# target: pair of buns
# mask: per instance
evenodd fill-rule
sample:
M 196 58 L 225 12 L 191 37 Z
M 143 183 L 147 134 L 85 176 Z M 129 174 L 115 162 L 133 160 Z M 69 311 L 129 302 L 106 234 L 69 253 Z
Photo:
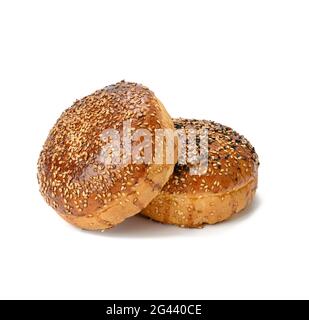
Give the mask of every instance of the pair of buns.
M 38 179 L 41 193 L 47 202 L 65 220 L 78 227 L 89 230 L 102 230 L 107 229 L 140 212 L 156 221 L 190 227 L 198 227 L 205 224 L 222 221 L 249 205 L 253 198 L 257 185 L 258 159 L 254 149 L 246 139 L 229 128 L 213 122 L 207 121 L 172 119 L 162 104 L 149 89 L 141 85 L 122 81 L 114 85 L 109 86 L 75 102 L 72 107 L 64 112 L 50 132 L 39 157 L 38 166 Z M 153 163 L 121 163 L 103 164 L 100 157 L 103 148 L 102 131 L 109 129 L 124 131 L 123 123 L 130 120 L 133 129 L 147 129 L 152 135 L 158 129 L 192 128 L 208 130 L 209 155 L 208 160 L 208 172 L 202 175 L 189 175 L 190 165 L 178 165 L 176 155 L 173 162 Z M 174 154 L 177 155 L 177 141 L 174 145 Z

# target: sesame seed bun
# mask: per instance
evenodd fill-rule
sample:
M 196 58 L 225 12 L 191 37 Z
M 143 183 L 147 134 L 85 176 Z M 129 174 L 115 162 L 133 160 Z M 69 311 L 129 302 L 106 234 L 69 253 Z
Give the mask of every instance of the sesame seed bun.
M 176 165 L 172 176 L 161 192 L 142 212 L 146 216 L 159 222 L 178 225 L 184 227 L 199 227 L 205 224 L 213 224 L 227 219 L 236 213 L 242 210 L 251 203 L 257 187 L 258 175 L 258 157 L 254 149 L 246 139 L 230 128 L 211 121 L 175 119 L 174 124 L 177 129 L 184 129 L 187 133 L 189 128 L 193 128 L 197 130 L 208 129 L 208 166 L 207 173 L 202 175 L 190 175 L 189 169 L 194 167 L 194 165 Z
M 132 119 L 131 127 L 135 129 L 143 128 L 148 130 L 153 134 L 156 129 L 174 129 L 172 120 L 162 104 L 149 89 L 141 85 L 122 81 L 114 85 L 109 86 L 75 102 L 72 107 L 64 112 L 50 132 L 39 158 L 38 165 L 38 179 L 41 193 L 49 205 L 53 207 L 61 217 L 70 223 L 83 229 L 94 230 L 103 230 L 114 226 L 120 223 L 125 219 L 138 213 L 158 194 L 173 172 L 174 164 L 168 164 L 164 161 L 162 165 L 152 164 L 116 164 L 104 165 L 100 158 L 103 142 L 101 137 L 103 130 L 113 128 L 123 133 L 123 121 Z

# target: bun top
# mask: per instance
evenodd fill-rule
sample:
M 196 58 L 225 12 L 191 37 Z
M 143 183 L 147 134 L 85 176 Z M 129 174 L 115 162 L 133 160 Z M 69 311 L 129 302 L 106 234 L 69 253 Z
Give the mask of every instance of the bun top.
M 98 91 L 75 102 L 72 107 L 64 112 L 50 132 L 39 158 L 38 165 L 38 177 L 41 193 L 49 204 L 60 213 L 78 216 L 83 216 L 92 213 L 99 208 L 106 208 L 114 201 L 129 194 L 141 178 L 145 178 L 150 166 L 146 164 L 116 164 L 104 165 L 100 158 L 103 145 L 102 132 L 106 129 L 115 129 L 122 133 L 123 127 L 123 121 L 130 120 L 133 129 L 144 128 L 153 133 L 156 128 L 174 128 L 172 121 L 162 104 L 149 89 L 141 85 L 122 81 Z
M 206 128 L 208 132 L 208 166 L 207 173 L 202 175 L 191 175 L 189 170 L 197 165 L 188 164 L 184 165 L 176 164 L 173 175 L 172 176 L 161 192 L 180 194 L 181 193 L 197 194 L 206 192 L 215 193 L 227 192 L 238 188 L 244 185 L 251 179 L 256 176 L 259 163 L 257 154 L 248 140 L 235 131 L 228 127 L 212 121 L 202 120 L 190 120 L 178 118 L 173 120 L 176 129 L 185 129 L 186 135 L 191 127 L 199 133 Z M 200 147 L 198 138 L 196 147 Z

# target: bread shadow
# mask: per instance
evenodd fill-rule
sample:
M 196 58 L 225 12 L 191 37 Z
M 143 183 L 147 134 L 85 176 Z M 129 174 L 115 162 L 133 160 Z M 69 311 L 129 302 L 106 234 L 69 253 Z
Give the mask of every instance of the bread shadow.
M 225 228 L 231 227 L 234 223 L 240 223 L 250 218 L 255 211 L 261 206 L 261 199 L 258 194 L 252 203 L 249 207 L 225 221 L 214 225 L 205 225 L 205 227 L 201 229 L 191 228 L 181 228 L 177 226 L 159 223 L 141 215 L 137 215 L 126 220 L 119 225 L 109 230 L 95 233 L 97 235 L 105 237 L 128 238 L 145 238 L 180 237 L 205 236 L 205 234 L 210 234 L 214 232 L 223 232 Z

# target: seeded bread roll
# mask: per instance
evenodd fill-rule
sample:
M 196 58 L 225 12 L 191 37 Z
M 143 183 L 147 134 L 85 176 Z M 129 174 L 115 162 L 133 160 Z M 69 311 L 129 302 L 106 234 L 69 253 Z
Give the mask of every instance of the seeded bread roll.
M 83 229 L 94 230 L 104 230 L 120 223 L 125 219 L 138 213 L 158 194 L 173 172 L 174 164 L 169 164 L 164 161 L 162 165 L 150 164 L 114 164 L 104 165 L 100 157 L 103 147 L 102 132 L 106 129 L 115 129 L 123 134 L 123 121 L 131 120 L 132 129 L 144 128 L 153 134 L 156 129 L 174 129 L 172 120 L 162 104 L 149 89 L 141 85 L 122 81 L 114 85 L 109 86 L 75 102 L 73 106 L 64 112 L 50 132 L 39 158 L 38 165 L 38 179 L 41 193 L 49 205 L 53 207 L 61 217 L 70 223 Z
M 258 175 L 258 157 L 254 149 L 246 139 L 230 128 L 214 122 L 210 121 L 175 119 L 174 122 L 176 128 L 183 129 L 188 133 L 188 128 L 193 128 L 199 131 L 206 128 L 208 131 L 208 166 L 207 173 L 203 175 L 190 175 L 189 169 L 194 167 L 194 165 L 176 165 L 172 176 L 161 192 L 142 212 L 146 216 L 154 220 L 164 223 L 178 225 L 184 227 L 199 227 L 205 224 L 213 224 L 227 219 L 236 213 L 247 207 L 252 201 L 257 187 Z

